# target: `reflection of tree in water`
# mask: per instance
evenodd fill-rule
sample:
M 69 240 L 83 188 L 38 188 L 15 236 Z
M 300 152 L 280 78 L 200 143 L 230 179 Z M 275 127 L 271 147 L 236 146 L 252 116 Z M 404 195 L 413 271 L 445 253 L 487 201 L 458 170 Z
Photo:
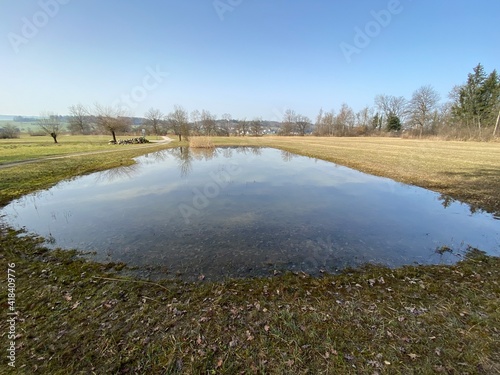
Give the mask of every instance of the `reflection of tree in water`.
M 252 154 L 257 155 L 255 156 L 260 156 L 262 153 L 262 149 L 259 147 L 252 147 L 251 150 Z
M 212 147 L 213 148 L 188 148 L 188 152 L 192 153 L 193 158 L 197 160 L 210 160 L 217 156 L 218 152 L 218 150 L 217 149 Z
M 233 149 L 228 147 L 224 148 L 221 148 L 221 150 L 223 157 L 228 158 L 232 158 L 233 156 Z
M 438 198 L 442 205 L 445 209 L 451 206 L 451 204 L 455 202 L 460 202 L 458 203 L 463 204 L 462 202 L 458 201 L 450 196 L 443 194 L 441 194 Z M 477 205 L 469 204 L 468 205 L 471 214 L 474 214 L 483 211 Z
M 447 195 L 443 194 L 441 194 L 438 199 L 441 203 L 444 208 L 448 208 L 454 201 L 455 203 L 455 199 Z
M 258 147 L 232 147 L 210 148 L 200 148 L 178 147 L 157 152 L 147 155 L 148 158 L 152 158 L 156 161 L 161 161 L 172 157 L 177 161 L 180 171 L 181 177 L 185 177 L 188 176 L 192 169 L 192 164 L 193 160 L 211 160 L 220 155 L 231 160 L 235 152 L 239 154 L 246 154 L 250 153 L 256 155 L 262 155 L 262 148 Z
M 177 160 L 180 171 L 181 177 L 187 177 L 192 169 L 192 163 L 193 157 L 190 152 L 188 147 L 178 147 L 180 148 L 171 149 L 170 152 L 173 157 Z
M 124 166 L 107 170 L 101 172 L 96 175 L 96 182 L 104 181 L 111 182 L 115 180 L 129 178 L 127 179 L 131 179 L 138 172 L 139 168 L 139 164 L 133 164 L 129 166 Z
M 144 157 L 148 161 L 141 161 L 145 164 L 152 164 L 163 161 L 167 160 L 171 154 L 171 152 L 169 152 L 173 149 L 169 149 L 167 150 L 161 150 L 156 152 L 145 154 Z
M 294 158 L 298 155 L 296 155 L 290 152 L 282 150 L 281 153 L 282 160 L 286 162 L 289 162 Z
M 262 148 L 260 147 L 251 147 L 239 146 L 234 148 L 238 154 L 245 154 L 243 155 L 250 154 L 256 155 L 258 156 L 262 154 Z

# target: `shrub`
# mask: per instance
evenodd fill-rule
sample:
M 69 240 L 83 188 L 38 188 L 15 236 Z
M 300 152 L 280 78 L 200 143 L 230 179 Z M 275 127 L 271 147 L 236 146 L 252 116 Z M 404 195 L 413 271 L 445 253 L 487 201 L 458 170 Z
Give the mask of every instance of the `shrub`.
M 9 123 L 0 128 L 0 138 L 2 139 L 6 139 L 19 138 L 20 134 L 20 130 L 16 127 Z

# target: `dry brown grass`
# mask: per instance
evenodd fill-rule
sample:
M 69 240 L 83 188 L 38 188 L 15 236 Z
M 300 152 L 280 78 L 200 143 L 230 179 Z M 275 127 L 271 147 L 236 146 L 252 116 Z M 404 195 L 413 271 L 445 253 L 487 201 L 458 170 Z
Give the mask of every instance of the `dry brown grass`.
M 189 142 L 189 146 L 192 148 L 214 148 L 215 146 L 210 137 L 204 136 L 197 136 L 195 137 L 190 137 Z

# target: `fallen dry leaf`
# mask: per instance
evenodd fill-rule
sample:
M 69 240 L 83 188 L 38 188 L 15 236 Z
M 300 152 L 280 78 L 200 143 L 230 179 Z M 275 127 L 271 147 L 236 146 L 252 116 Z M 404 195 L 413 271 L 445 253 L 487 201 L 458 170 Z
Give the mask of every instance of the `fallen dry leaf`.
M 250 331 L 247 330 L 246 333 L 247 337 L 247 341 L 252 341 L 254 338 L 253 334 L 252 336 L 250 332 Z

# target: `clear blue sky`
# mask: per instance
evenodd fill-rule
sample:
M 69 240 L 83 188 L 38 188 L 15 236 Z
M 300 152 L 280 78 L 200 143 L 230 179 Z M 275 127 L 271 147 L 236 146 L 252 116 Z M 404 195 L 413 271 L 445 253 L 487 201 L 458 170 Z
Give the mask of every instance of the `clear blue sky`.
M 372 106 L 377 93 L 409 97 L 420 86 L 430 84 L 440 93 L 443 100 L 454 85 L 463 83 L 474 66 L 481 61 L 487 72 L 500 68 L 500 1 L 362 0 L 219 0 L 121 0 L 0 0 L 0 115 L 39 115 L 43 110 L 67 115 L 69 106 L 80 103 L 90 106 L 97 102 L 103 105 L 126 104 L 131 115 L 142 116 L 150 106 L 168 113 L 177 103 L 189 111 L 206 109 L 219 116 L 228 112 L 235 118 L 252 118 L 258 116 L 271 120 L 280 120 L 279 113 L 288 107 L 314 119 L 319 109 L 338 109 L 344 101 L 357 111 L 366 105 Z M 356 28 L 370 32 L 369 40 L 355 40 Z M 359 49 L 347 58 L 341 47 L 342 43 Z M 385 13 L 378 22 L 372 11 Z M 119 98 L 131 96 L 128 102 Z

